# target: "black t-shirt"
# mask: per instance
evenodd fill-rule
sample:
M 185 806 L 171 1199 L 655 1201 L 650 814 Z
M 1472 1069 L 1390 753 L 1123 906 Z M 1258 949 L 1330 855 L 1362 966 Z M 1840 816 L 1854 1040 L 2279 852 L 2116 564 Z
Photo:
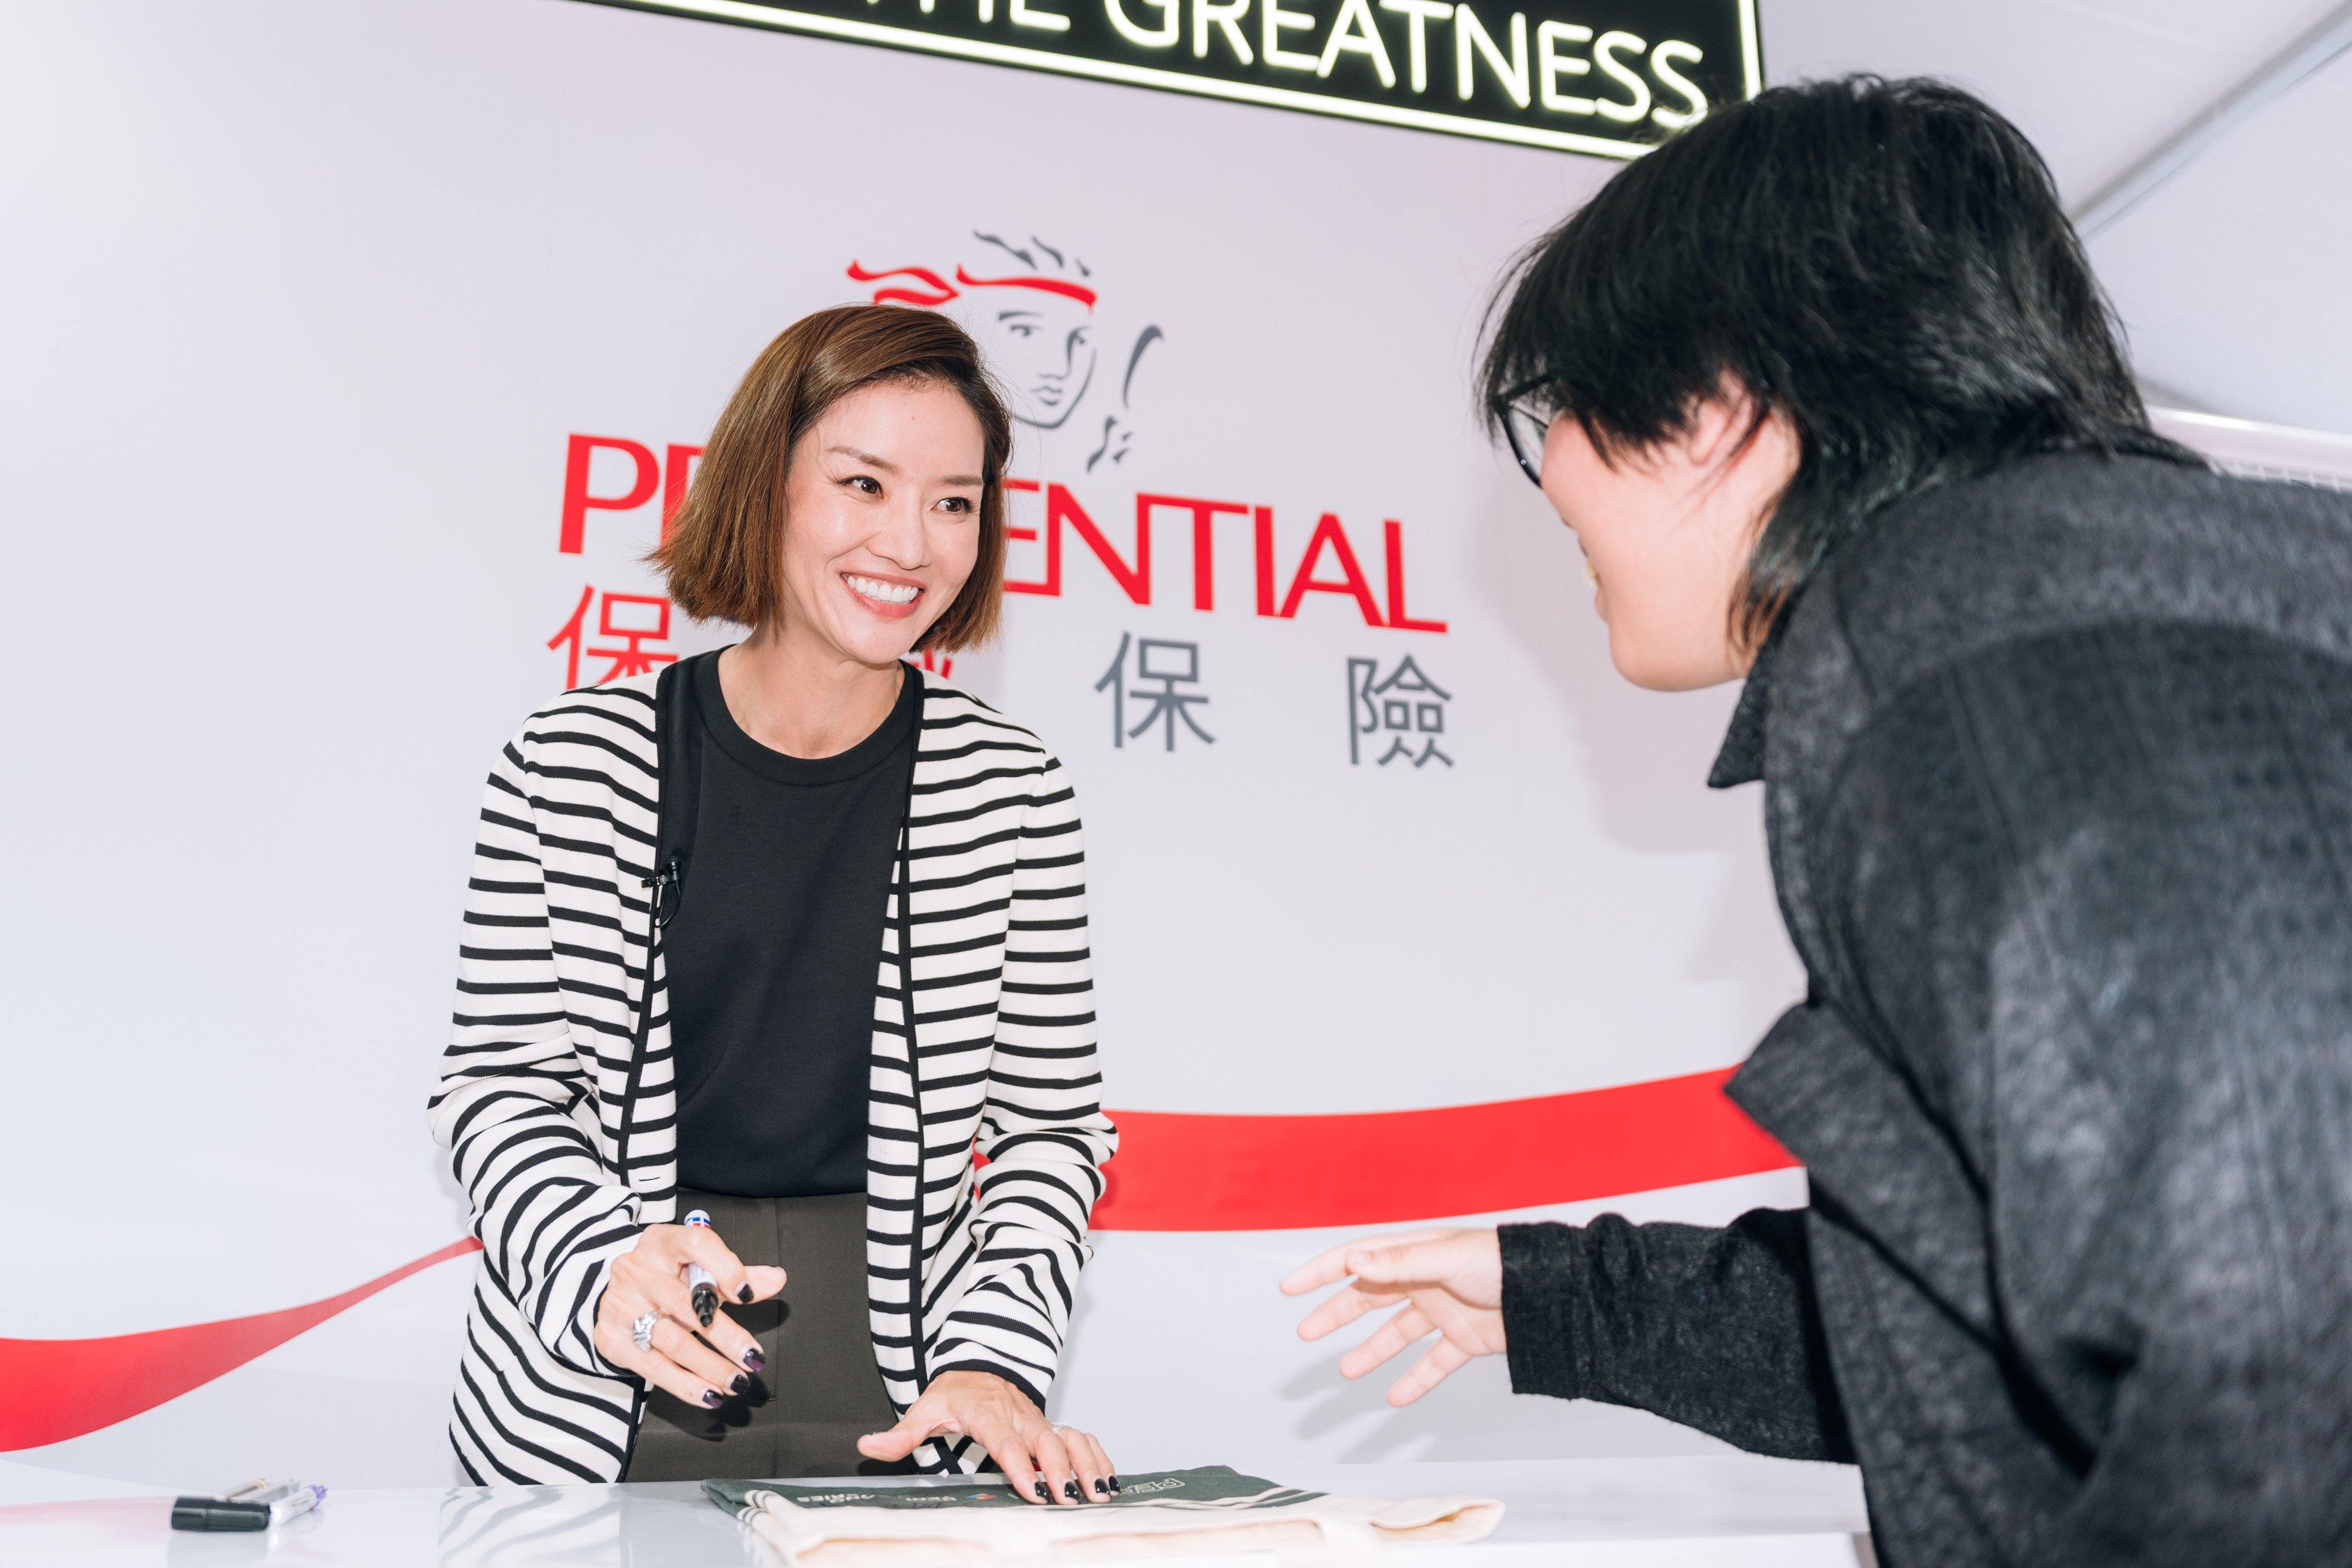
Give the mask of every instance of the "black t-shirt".
M 765 747 L 742 731 L 726 707 L 715 653 L 692 660 L 689 671 L 702 758 L 698 816 L 678 910 L 663 936 L 678 1097 L 678 1180 L 688 1187 L 748 1197 L 798 1197 L 865 1191 L 869 1061 L 891 868 L 906 809 L 921 701 L 921 676 L 908 671 L 893 709 L 872 735 L 838 756 L 803 760 Z

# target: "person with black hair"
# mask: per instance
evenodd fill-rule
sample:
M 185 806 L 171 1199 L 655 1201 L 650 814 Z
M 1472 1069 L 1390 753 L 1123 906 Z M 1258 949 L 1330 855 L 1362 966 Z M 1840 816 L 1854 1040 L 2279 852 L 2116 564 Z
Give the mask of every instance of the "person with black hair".
M 1879 1560 L 1891 1564 L 2352 1563 L 2352 497 L 2221 476 L 2150 429 L 2111 314 L 2039 155 L 2000 114 L 1946 84 L 1857 78 L 1780 89 L 1715 114 L 1628 168 L 1530 252 L 1501 296 L 1482 376 L 1488 415 L 1582 546 L 1620 673 L 1662 690 L 1747 679 L 1710 785 L 1763 781 L 1774 880 L 1810 988 L 1753 1051 L 1728 1092 L 1807 1166 L 1811 1208 L 1752 1211 L 1723 1228 L 1602 1219 L 1370 1239 L 1333 1249 L 1284 1282 L 1293 1294 L 1347 1280 L 1300 1327 L 1310 1339 L 1388 1305 L 1399 1309 L 1339 1365 L 1351 1377 L 1438 1333 L 1389 1397 L 1408 1404 L 1475 1354 L 1506 1354 L 1515 1390 L 1641 1406 L 1763 1454 L 1861 1464 Z

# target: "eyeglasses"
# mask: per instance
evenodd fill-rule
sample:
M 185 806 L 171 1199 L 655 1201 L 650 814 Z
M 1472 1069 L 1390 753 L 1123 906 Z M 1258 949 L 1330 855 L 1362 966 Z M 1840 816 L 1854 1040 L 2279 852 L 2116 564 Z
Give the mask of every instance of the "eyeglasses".
M 1495 408 L 1514 456 L 1529 481 L 1541 488 L 1541 475 L 1546 437 L 1555 414 L 1546 406 L 1536 403 L 1528 395 L 1550 386 L 1550 377 L 1538 378 L 1515 388 L 1496 399 Z

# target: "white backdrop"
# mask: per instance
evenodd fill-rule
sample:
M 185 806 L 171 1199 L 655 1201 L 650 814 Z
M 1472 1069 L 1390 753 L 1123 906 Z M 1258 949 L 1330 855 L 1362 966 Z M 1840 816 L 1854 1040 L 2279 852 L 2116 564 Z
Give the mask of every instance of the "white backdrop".
M 480 778 L 521 716 L 562 689 L 568 651 L 551 640 L 588 595 L 583 681 L 611 594 L 659 597 L 636 559 L 656 538 L 660 486 L 632 509 L 589 508 L 577 554 L 562 549 L 567 457 L 575 434 L 635 443 L 661 470 L 698 443 L 757 350 L 809 309 L 896 286 L 1043 277 L 1088 292 L 961 284 L 945 306 L 976 327 L 1027 413 L 1017 473 L 1064 488 L 1132 561 L 1139 493 L 1268 508 L 1278 612 L 1324 514 L 1333 515 L 1365 578 L 1370 612 L 1351 592 L 1306 591 L 1294 618 L 1260 614 L 1255 517 L 1214 520 L 1213 610 L 1196 609 L 1192 517 L 1160 510 L 1147 605 L 1066 530 L 1059 595 L 1016 595 L 1002 644 L 952 676 L 1037 729 L 1074 774 L 1086 810 L 1108 1103 L 1116 1110 L 1333 1115 L 1553 1095 L 1724 1068 L 1742 1056 L 1801 980 L 1780 936 L 1752 791 L 1711 796 L 1701 784 L 1733 693 L 1658 697 L 1627 688 L 1610 671 L 1571 542 L 1469 413 L 1479 311 L 1507 257 L 1613 172 L 1614 164 L 549 0 L 25 2 L 0 16 L 1 228 L 11 627 L 22 654 L 3 810 L 16 894 L 5 904 L 9 1134 L 0 1145 L 16 1221 L 0 1252 L 0 1336 L 81 1340 L 247 1316 L 341 1293 L 461 1236 L 466 1207 L 441 1167 L 422 1109 L 446 1028 L 459 901 Z M 1127 1466 L 1696 1450 L 1709 1440 L 1627 1412 L 1511 1398 L 1499 1364 L 1461 1375 L 1422 1406 L 1395 1413 L 1336 1375 L 1337 1347 L 1299 1345 L 1275 1281 L 1339 1233 L 1106 1231 L 1087 1277 L 1055 1416 L 1099 1429 Z M 380 1486 L 452 1478 L 442 1427 L 471 1261 L 423 1270 L 217 1380 L 111 1426 L 10 1457 L 79 1476 L 208 1487 L 257 1470 Z M 1801 1173 L 1786 1171 L 1539 1211 L 1719 1221 L 1755 1203 L 1801 1204 Z M 1444 698 L 1421 695 L 1349 755 L 1351 695 L 1407 657 Z M 1128 727 L 1155 711 L 1149 693 L 1206 697 L 1113 745 L 1112 695 L 1097 685 L 1127 646 Z M 1418 618 L 1445 630 L 1392 629 L 1385 527 L 1392 518 Z M 587 494 L 624 497 L 638 466 L 620 447 L 594 451 Z M 646 653 L 689 653 L 732 638 L 675 621 Z M 1013 573 L 1044 573 L 1043 540 L 1015 548 Z M 1045 495 L 1017 498 L 1015 525 L 1042 530 Z M 614 601 L 615 629 L 659 607 Z

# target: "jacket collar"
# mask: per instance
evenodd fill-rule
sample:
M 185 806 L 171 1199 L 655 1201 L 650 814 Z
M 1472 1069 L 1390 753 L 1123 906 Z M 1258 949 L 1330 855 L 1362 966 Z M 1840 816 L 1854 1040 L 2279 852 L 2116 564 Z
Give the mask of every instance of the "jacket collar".
M 1724 789 L 1759 780 L 1764 777 L 1767 724 L 1769 711 L 1773 672 L 1794 606 L 1785 607 L 1770 629 L 1752 664 L 1725 737 L 1706 780 L 1709 789 Z

